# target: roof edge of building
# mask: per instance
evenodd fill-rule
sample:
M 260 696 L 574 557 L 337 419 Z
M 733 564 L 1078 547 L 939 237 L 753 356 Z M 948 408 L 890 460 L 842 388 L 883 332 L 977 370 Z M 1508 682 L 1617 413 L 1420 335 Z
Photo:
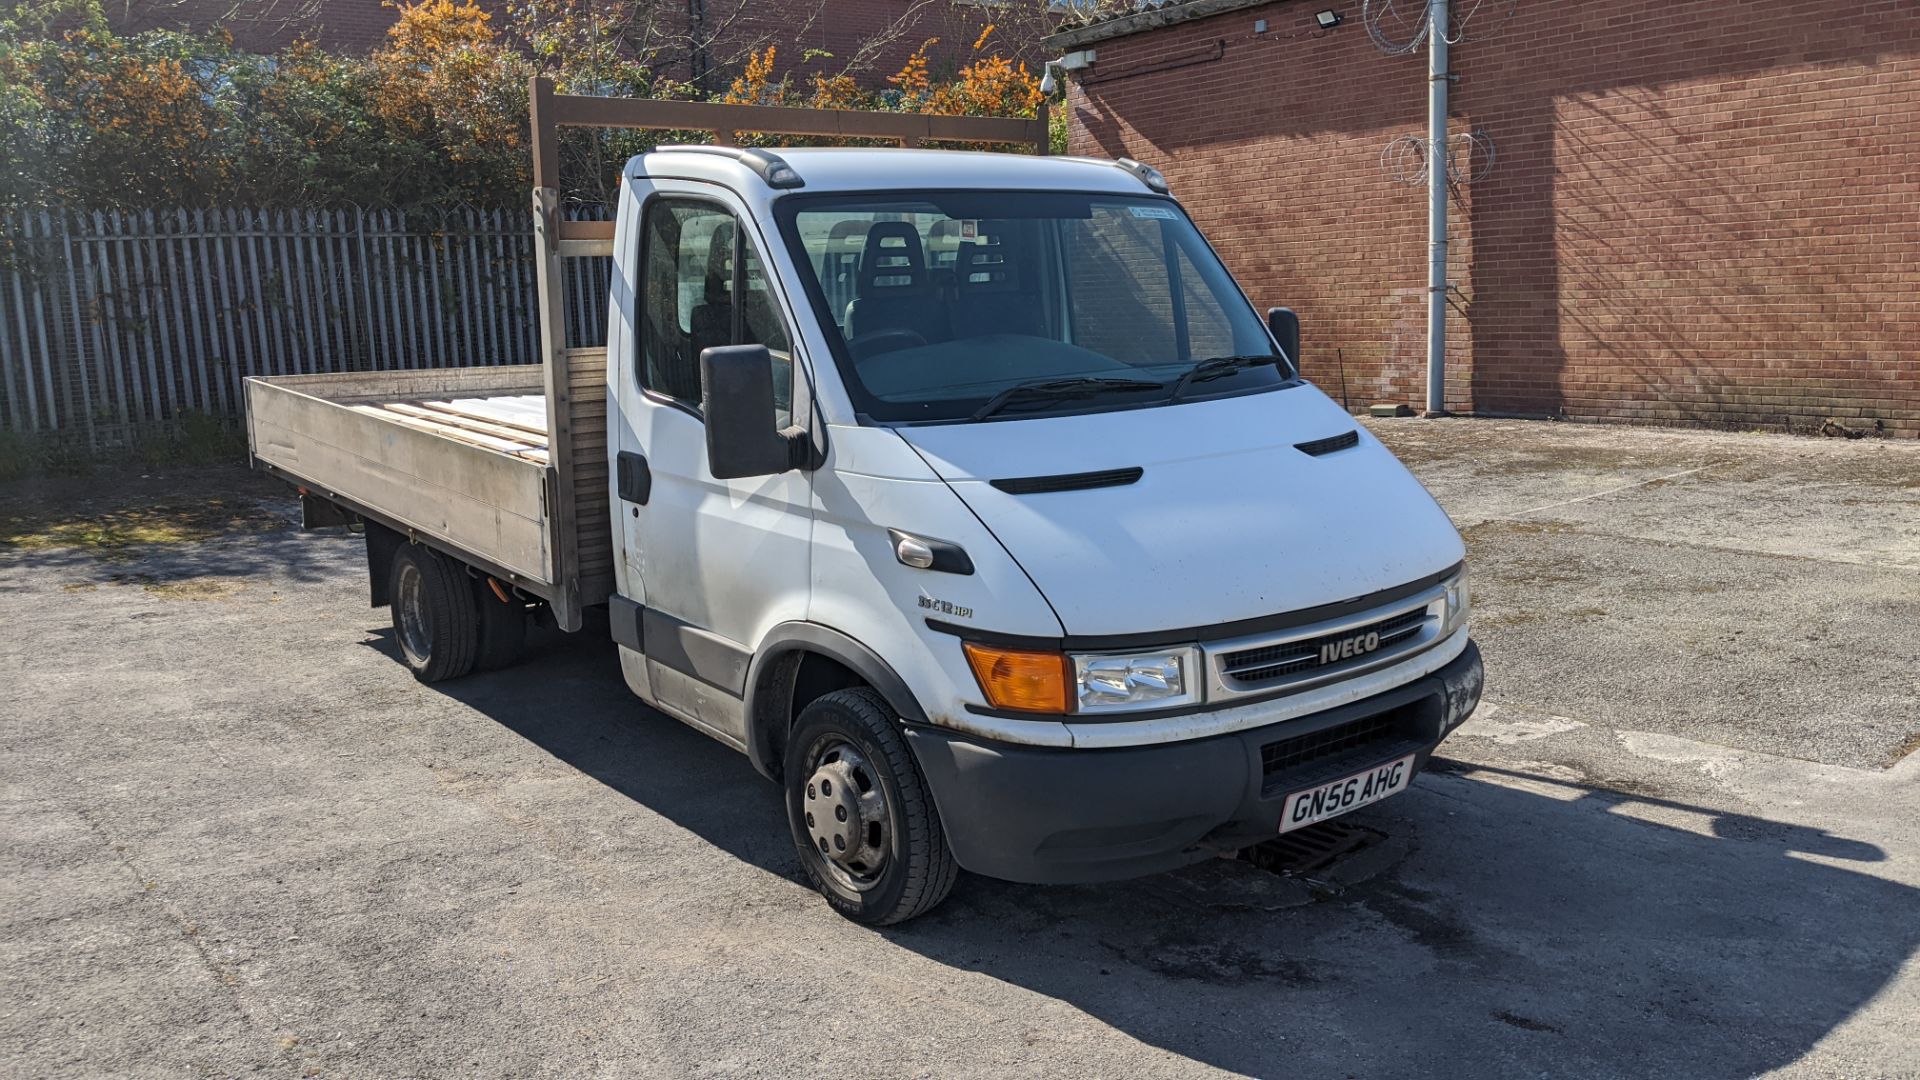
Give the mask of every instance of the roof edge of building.
M 1074 50 L 1112 39 L 1243 9 L 1271 4 L 1276 0 L 1185 0 L 1185 2 L 1139 11 L 1131 14 L 1059 31 L 1044 38 L 1042 43 L 1050 49 Z

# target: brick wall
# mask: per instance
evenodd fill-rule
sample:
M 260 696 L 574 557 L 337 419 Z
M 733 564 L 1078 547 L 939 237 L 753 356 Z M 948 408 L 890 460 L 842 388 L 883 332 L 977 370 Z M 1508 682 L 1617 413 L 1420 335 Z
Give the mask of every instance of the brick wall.
M 1460 291 L 1450 318 L 1448 405 L 1455 410 L 1593 420 L 1806 429 L 1827 420 L 1920 436 L 1920 1 L 1894 0 L 1519 0 L 1513 15 L 1489 0 L 1454 51 L 1453 131 L 1484 131 L 1496 154 L 1485 178 L 1457 185 L 1450 279 Z M 1351 404 L 1424 401 L 1425 191 L 1390 178 L 1381 154 L 1394 138 L 1424 133 L 1426 53 L 1389 58 L 1368 41 L 1358 0 L 1285 0 L 1097 42 L 1098 60 L 1069 91 L 1074 152 L 1138 157 L 1162 168 L 1258 304 L 1295 306 L 1305 323 L 1307 374 L 1337 396 L 1343 372 Z M 1316 32 L 1311 14 L 1332 7 L 1347 19 L 1331 32 Z

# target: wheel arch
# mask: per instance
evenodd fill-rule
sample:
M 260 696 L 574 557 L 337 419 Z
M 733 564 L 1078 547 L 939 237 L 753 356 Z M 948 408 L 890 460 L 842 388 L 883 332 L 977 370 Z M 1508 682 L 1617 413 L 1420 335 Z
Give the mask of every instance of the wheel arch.
M 747 754 L 755 769 L 769 778 L 779 779 L 787 737 L 797 710 L 795 700 L 804 693 L 808 700 L 844 686 L 864 684 L 880 694 L 897 716 L 911 722 L 926 724 L 926 715 L 902 678 L 874 650 L 848 635 L 814 622 L 791 621 L 772 628 L 755 654 L 747 675 L 745 708 Z M 852 680 L 837 675 L 836 668 Z

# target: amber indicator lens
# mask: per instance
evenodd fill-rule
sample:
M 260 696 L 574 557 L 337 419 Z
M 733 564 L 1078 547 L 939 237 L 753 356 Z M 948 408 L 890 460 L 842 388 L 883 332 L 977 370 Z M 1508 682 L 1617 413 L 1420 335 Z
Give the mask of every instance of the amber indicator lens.
M 1068 707 L 1070 681 L 1065 657 L 1058 653 L 1030 652 L 965 642 L 964 648 L 973 671 L 989 703 L 996 708 L 1032 712 L 1065 713 Z

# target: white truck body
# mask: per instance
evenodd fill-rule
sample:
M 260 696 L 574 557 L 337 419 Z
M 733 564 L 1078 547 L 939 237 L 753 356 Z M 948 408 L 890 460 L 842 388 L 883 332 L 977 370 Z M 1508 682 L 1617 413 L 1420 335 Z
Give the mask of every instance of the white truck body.
M 703 146 L 646 153 L 626 165 L 614 234 L 574 245 L 613 255 L 613 298 L 606 350 L 548 349 L 548 366 L 253 380 L 248 392 L 255 459 L 369 524 L 375 603 L 392 598 L 409 662 L 423 672 L 420 578 L 393 568 L 435 558 L 476 578 L 483 615 L 489 592 L 579 628 L 583 610 L 605 604 L 627 684 L 645 701 L 743 751 L 788 789 L 794 839 L 822 891 L 844 913 L 878 923 L 912 916 L 937 901 L 953 865 L 1026 882 L 1098 880 L 1173 868 L 1398 792 L 1479 698 L 1480 661 L 1468 638 L 1462 540 L 1444 513 L 1389 451 L 1293 369 L 1281 315 L 1270 334 L 1150 170 L 1114 162 L 911 149 L 738 151 Z M 1172 327 L 1180 355 L 1129 361 L 1129 338 L 1086 313 L 1140 311 L 1149 337 Z M 731 430 L 746 443 L 778 437 L 775 465 L 733 476 Z M 1158 238 L 1160 263 L 1112 255 L 1130 237 Z M 769 418 L 764 434 L 735 424 L 737 400 Z M 867 703 L 888 718 L 877 733 L 846 718 Z M 1210 332 L 1236 355 L 1200 355 Z M 1050 368 L 1093 363 L 1100 377 Z

